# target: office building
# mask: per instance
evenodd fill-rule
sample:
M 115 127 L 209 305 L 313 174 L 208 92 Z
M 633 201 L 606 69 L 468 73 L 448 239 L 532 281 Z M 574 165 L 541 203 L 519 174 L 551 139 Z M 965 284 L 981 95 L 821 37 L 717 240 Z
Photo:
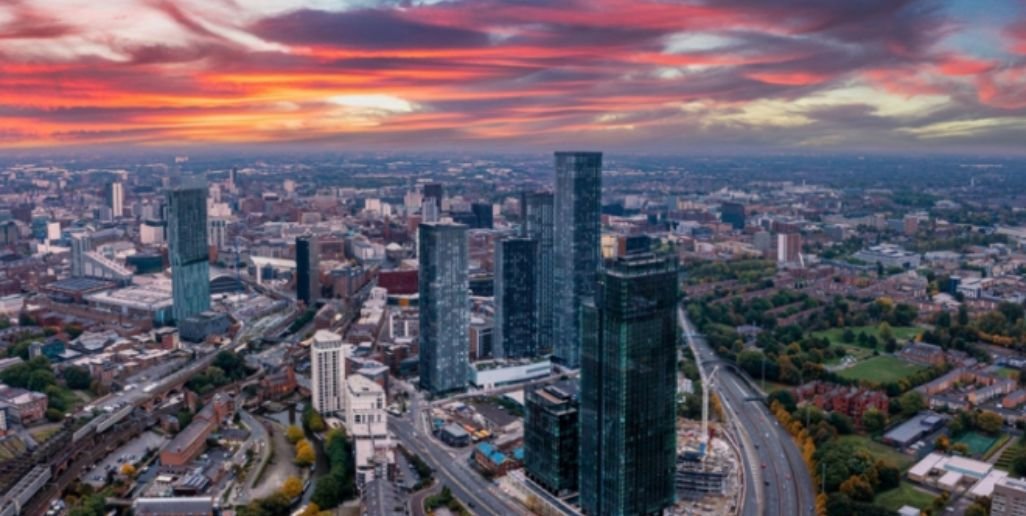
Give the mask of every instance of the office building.
M 315 410 L 322 414 L 329 414 L 341 412 L 345 409 L 346 385 L 346 360 L 351 346 L 343 343 L 339 335 L 326 330 L 320 330 L 315 333 L 310 346 L 311 373 L 311 402 Z
M 580 502 L 584 512 L 591 515 L 659 514 L 674 503 L 674 479 L 676 456 L 675 410 L 676 406 L 676 381 L 675 370 L 678 329 L 676 325 L 677 273 L 673 259 L 641 253 L 611 260 L 599 274 L 595 297 L 587 301 L 582 311 L 582 328 L 580 394 Z
M 512 358 L 532 357 L 538 354 L 538 316 L 536 291 L 538 282 L 538 246 L 535 240 L 523 238 L 511 238 L 496 243 L 495 264 L 495 341 L 497 345 L 496 356 Z
M 746 215 L 744 205 L 736 202 L 725 202 L 721 204 L 720 215 L 720 220 L 725 223 L 731 224 L 732 227 L 739 230 L 744 228 L 746 223 Z
M 112 217 L 117 218 L 122 217 L 124 212 L 123 208 L 124 202 L 124 195 L 122 183 L 115 181 L 107 185 L 106 196 L 107 205 L 111 211 Z
M 473 203 L 471 206 L 471 210 L 475 220 L 473 228 L 484 229 L 492 229 L 494 225 L 493 218 L 493 207 L 491 203 Z
M 801 250 L 801 238 L 799 233 L 782 233 L 777 235 L 777 263 L 799 263 Z
M 522 200 L 523 226 L 525 236 L 536 241 L 538 253 L 536 273 L 538 280 L 536 286 L 536 299 L 538 322 L 538 344 L 540 353 L 551 353 L 553 346 L 554 305 L 554 228 L 553 195 L 549 192 L 532 192 L 524 195 Z
M 527 391 L 525 398 L 524 443 L 525 459 L 524 464 L 527 475 L 550 492 L 558 496 L 564 496 L 577 490 L 579 449 L 577 384 L 571 380 Z
M 442 202 L 444 195 L 444 189 L 442 183 L 429 183 L 424 185 L 422 190 L 423 194 L 423 203 L 433 203 L 436 209 L 436 213 L 442 212 Z
M 296 263 L 296 277 L 297 299 L 301 300 L 308 307 L 312 307 L 320 296 L 319 265 L 319 246 L 315 238 L 308 236 L 301 236 L 296 239 L 295 247 Z
M 593 294 L 596 271 L 600 257 L 601 174 L 602 154 L 595 152 L 556 152 L 555 157 L 556 173 L 554 246 L 554 285 L 555 289 L 554 318 L 554 361 L 570 368 L 578 368 L 580 361 L 580 312 L 583 300 Z
M 419 265 L 420 353 L 419 358 L 420 384 L 422 388 L 435 394 L 464 389 L 467 383 L 469 360 L 469 337 L 468 332 L 470 321 L 467 230 L 466 226 L 447 223 L 424 223 L 419 226 Z
M 1026 516 L 1026 480 L 1007 477 L 997 481 L 994 487 L 991 499 L 991 516 Z
M 179 322 L 190 316 L 210 309 L 209 264 L 209 253 L 207 231 L 207 189 L 204 183 L 200 185 L 182 186 L 169 190 L 167 194 L 167 222 L 166 229 L 172 274 L 172 290 L 174 302 L 174 319 Z
M 72 277 L 81 277 L 85 276 L 85 255 L 92 250 L 91 240 L 89 234 L 84 231 L 70 234 L 71 254 L 71 273 Z
M 227 226 L 229 222 L 223 218 L 210 218 L 208 222 L 208 244 L 215 249 L 219 250 L 228 248 Z

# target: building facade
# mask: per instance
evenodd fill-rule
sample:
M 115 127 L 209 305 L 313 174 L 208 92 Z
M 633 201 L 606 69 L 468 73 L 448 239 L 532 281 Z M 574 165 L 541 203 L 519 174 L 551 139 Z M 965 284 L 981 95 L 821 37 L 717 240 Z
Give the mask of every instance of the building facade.
M 302 300 L 307 307 L 312 307 L 320 295 L 319 268 L 319 249 L 316 240 L 309 236 L 297 237 L 295 244 L 296 266 L 296 277 L 297 299 Z
M 675 416 L 677 331 L 675 311 L 677 296 L 675 264 L 673 260 L 644 253 L 611 260 L 598 276 L 596 297 L 585 305 L 582 316 L 582 356 L 580 392 L 580 468 L 579 485 L 581 505 L 585 513 L 594 515 L 659 514 L 674 503 L 674 481 L 676 450 Z
M 1026 516 L 1026 480 L 1010 478 L 1005 478 L 998 481 L 995 485 L 992 495 L 991 510 L 990 514 L 993 516 Z
M 314 409 L 323 414 L 329 414 L 341 412 L 345 409 L 346 381 L 346 359 L 350 346 L 343 343 L 339 335 L 326 330 L 320 330 L 315 333 L 310 347 L 311 359 L 311 401 Z
M 521 238 L 511 238 L 497 243 L 495 261 L 495 341 L 497 345 L 495 356 L 514 358 L 530 357 L 538 354 L 538 308 L 537 304 L 538 268 L 538 246 L 536 240 Z
M 448 223 L 424 223 L 419 226 L 419 272 L 420 345 L 419 366 L 421 387 L 435 394 L 464 389 L 467 383 L 469 360 L 468 332 L 470 321 L 467 233 L 466 226 Z
M 207 188 L 204 184 L 200 186 L 183 186 L 168 191 L 167 196 L 168 217 L 167 224 L 167 235 L 172 275 L 173 315 L 175 320 L 180 321 L 190 316 L 210 309 L 209 268 L 209 255 L 207 229 Z
M 107 187 L 106 196 L 108 205 L 114 218 L 119 218 L 123 216 L 124 212 L 124 193 L 122 183 L 116 181 L 111 183 Z
M 533 192 L 525 195 L 522 204 L 525 236 L 536 241 L 538 253 L 536 274 L 538 279 L 536 285 L 536 300 L 538 319 L 538 344 L 540 353 L 549 353 L 553 350 L 554 300 L 554 208 L 553 195 L 548 192 Z
M 554 285 L 555 291 L 554 314 L 554 360 L 570 368 L 578 368 L 580 363 L 580 312 L 584 299 L 593 295 L 596 272 L 600 257 L 600 230 L 602 153 L 593 152 L 557 152 L 555 156 L 556 172 L 556 189 L 554 199 Z
M 578 405 L 576 384 L 570 381 L 527 391 L 525 398 L 524 441 L 526 473 L 547 490 L 559 497 L 577 491 L 579 442 L 578 437 Z

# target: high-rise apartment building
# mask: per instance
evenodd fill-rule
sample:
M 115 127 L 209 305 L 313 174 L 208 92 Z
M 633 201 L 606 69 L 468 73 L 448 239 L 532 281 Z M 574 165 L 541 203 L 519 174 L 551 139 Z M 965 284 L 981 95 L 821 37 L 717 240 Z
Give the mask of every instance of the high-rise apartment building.
M 330 414 L 345 411 L 346 385 L 346 362 L 351 346 L 343 343 L 342 339 L 338 334 L 325 330 L 320 330 L 315 333 L 310 347 L 311 373 L 311 402 L 315 410 L 322 414 Z
M 227 244 L 227 220 L 223 218 L 218 217 L 208 219 L 208 244 L 218 250 L 224 249 L 228 247 Z
M 167 192 L 167 223 L 166 230 L 172 274 L 173 316 L 176 321 L 181 321 L 190 316 L 210 309 L 209 252 L 207 230 L 207 189 L 205 183 L 201 185 L 193 185 L 176 187 Z
M 1026 516 L 1026 480 L 1011 478 L 1005 478 L 997 481 L 992 494 L 990 516 Z
M 777 235 L 777 263 L 798 263 L 800 260 L 801 244 L 801 237 L 799 233 L 782 233 Z
M 580 424 L 579 489 L 581 506 L 587 515 L 657 515 L 674 503 L 674 477 L 676 457 L 676 381 L 675 370 L 678 332 L 675 313 L 677 298 L 677 271 L 673 259 L 640 252 L 610 261 L 599 274 L 596 295 L 583 308 L 580 389 Z
M 301 236 L 296 239 L 295 245 L 296 267 L 296 279 L 297 299 L 302 300 L 307 307 L 312 307 L 320 296 L 319 265 L 319 247 L 315 238 L 308 236 Z
M 523 226 L 525 236 L 536 241 L 538 253 L 537 264 L 536 302 L 538 318 L 538 344 L 540 353 L 549 353 L 553 350 L 554 300 L 554 212 L 553 195 L 549 192 L 532 192 L 524 195 L 522 200 Z
M 527 391 L 525 398 L 524 439 L 524 464 L 526 473 L 540 485 L 557 496 L 562 496 L 577 491 L 579 443 L 577 385 L 573 380 L 559 383 Z
M 420 345 L 419 362 L 420 384 L 422 388 L 435 394 L 464 389 L 467 383 L 469 362 L 468 330 L 470 322 L 467 227 L 463 225 L 448 223 L 422 223 L 419 227 L 419 275 Z
M 495 264 L 495 285 L 494 289 L 495 305 L 494 334 L 497 347 L 496 355 L 502 357 L 517 358 L 537 356 L 538 352 L 538 310 L 537 303 L 538 269 L 538 246 L 536 240 L 524 238 L 509 238 L 496 243 Z
M 118 218 L 123 216 L 124 211 L 123 207 L 124 203 L 124 195 L 122 183 L 115 181 L 107 185 L 106 196 L 107 204 L 111 211 L 113 217 Z
M 580 363 L 580 312 L 583 300 L 593 294 L 596 270 L 600 260 L 600 227 L 602 154 L 597 152 L 557 152 L 555 156 L 556 176 L 555 200 L 554 205 L 555 221 L 554 236 L 555 285 L 554 346 L 553 360 L 567 367 L 578 368 Z

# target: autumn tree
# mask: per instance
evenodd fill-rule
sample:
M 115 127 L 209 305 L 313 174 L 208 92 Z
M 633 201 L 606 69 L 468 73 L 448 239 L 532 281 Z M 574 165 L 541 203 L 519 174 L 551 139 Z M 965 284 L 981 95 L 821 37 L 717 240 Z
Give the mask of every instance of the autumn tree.
M 280 490 L 283 496 L 291 500 L 298 498 L 302 494 L 303 488 L 303 483 L 297 476 L 289 476 L 284 482 Z

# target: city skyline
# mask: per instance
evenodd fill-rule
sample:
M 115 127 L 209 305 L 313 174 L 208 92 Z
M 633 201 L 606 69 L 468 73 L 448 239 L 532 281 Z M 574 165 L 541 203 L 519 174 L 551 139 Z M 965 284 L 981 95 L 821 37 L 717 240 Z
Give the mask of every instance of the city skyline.
M 79 1 L 17 0 L 0 8 L 0 67 L 4 72 L 0 112 L 0 150 L 20 152 L 50 148 L 157 149 L 369 149 L 392 148 L 538 152 L 553 145 L 631 152 L 993 152 L 1021 155 L 1026 123 L 1026 6 L 1014 0 L 876 0 L 855 5 L 811 1 L 565 2 L 557 4 L 506 1 L 398 2 L 291 0 L 228 2 L 118 0 L 98 6 Z

